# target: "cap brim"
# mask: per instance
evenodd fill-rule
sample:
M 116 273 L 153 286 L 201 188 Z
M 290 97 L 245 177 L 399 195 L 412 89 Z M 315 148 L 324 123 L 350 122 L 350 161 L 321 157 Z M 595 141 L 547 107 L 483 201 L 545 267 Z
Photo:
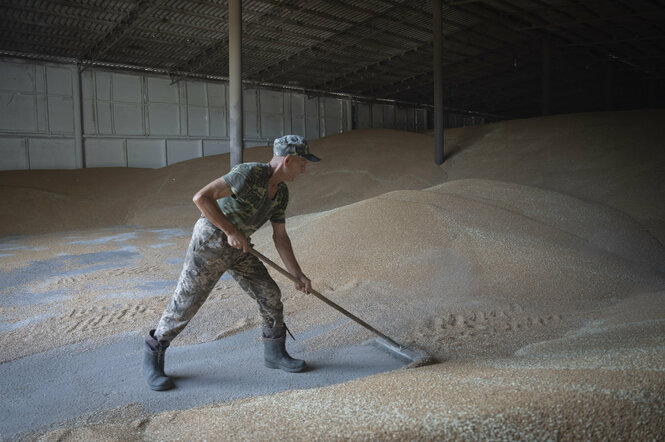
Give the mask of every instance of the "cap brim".
M 305 155 L 300 155 L 304 158 L 308 160 L 313 162 L 317 162 L 320 161 L 320 158 L 316 157 L 315 155 L 309 154 L 303 154 Z

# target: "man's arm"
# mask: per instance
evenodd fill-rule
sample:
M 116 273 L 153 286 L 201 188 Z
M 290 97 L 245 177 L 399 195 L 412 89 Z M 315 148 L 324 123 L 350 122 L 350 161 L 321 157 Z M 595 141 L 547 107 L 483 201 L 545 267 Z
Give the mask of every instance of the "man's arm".
M 310 293 L 311 287 L 311 280 L 305 276 L 300 267 L 295 257 L 292 247 L 290 239 L 286 231 L 285 223 L 272 223 L 273 233 L 273 240 L 276 248 L 283 262 L 290 273 L 300 280 L 300 283 L 295 284 L 296 289 L 305 293 Z
M 247 239 L 243 233 L 235 227 L 222 212 L 216 200 L 222 198 L 232 195 L 233 193 L 223 178 L 218 178 L 207 185 L 197 192 L 193 198 L 193 202 L 207 219 L 223 231 L 227 236 L 228 243 L 233 247 L 237 249 L 241 249 L 245 252 L 249 251 Z

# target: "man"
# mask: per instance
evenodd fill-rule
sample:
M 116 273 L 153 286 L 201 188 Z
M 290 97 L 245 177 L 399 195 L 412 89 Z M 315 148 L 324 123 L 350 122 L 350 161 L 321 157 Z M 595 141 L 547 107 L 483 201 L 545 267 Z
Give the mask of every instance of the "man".
M 287 328 L 283 320 L 283 309 L 280 290 L 259 259 L 249 253 L 249 237 L 268 220 L 272 223 L 274 244 L 288 270 L 299 279 L 296 288 L 308 294 L 311 288 L 311 282 L 302 271 L 295 257 L 285 226 L 285 213 L 289 196 L 286 183 L 305 171 L 307 161 L 320 161 L 317 157 L 311 154 L 306 139 L 297 135 L 287 135 L 274 140 L 273 157 L 269 163 L 245 163 L 237 165 L 226 175 L 210 183 L 197 192 L 193 200 L 202 213 L 194 228 L 182 271 L 173 297 L 155 329 L 146 336 L 143 368 L 148 386 L 155 391 L 168 390 L 175 385 L 164 373 L 164 354 L 170 343 L 185 327 L 204 302 L 223 273 L 227 271 L 250 296 L 257 301 L 263 325 L 264 359 L 265 366 L 290 372 L 299 372 L 305 369 L 305 361 L 291 358 L 285 348 Z

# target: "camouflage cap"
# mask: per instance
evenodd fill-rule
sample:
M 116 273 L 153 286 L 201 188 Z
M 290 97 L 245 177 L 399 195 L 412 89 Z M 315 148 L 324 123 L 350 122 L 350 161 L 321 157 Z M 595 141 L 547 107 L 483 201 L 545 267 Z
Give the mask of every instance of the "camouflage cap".
M 320 159 L 311 153 L 307 142 L 304 137 L 297 135 L 287 135 L 274 139 L 273 148 L 273 152 L 274 156 L 279 156 L 296 155 L 304 158 L 310 161 L 318 162 Z

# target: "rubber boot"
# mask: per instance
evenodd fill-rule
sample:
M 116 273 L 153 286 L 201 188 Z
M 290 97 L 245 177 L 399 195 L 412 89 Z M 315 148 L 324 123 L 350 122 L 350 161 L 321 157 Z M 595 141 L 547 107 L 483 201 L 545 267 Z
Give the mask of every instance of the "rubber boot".
M 145 346 L 143 366 L 143 373 L 146 379 L 146 382 L 149 388 L 156 391 L 161 391 L 168 390 L 174 387 L 172 380 L 168 378 L 164 371 L 164 364 L 165 354 L 168 344 L 161 343 L 154 338 L 154 330 L 151 330 L 145 340 Z
M 287 352 L 285 347 L 286 333 L 286 326 L 280 326 L 273 328 L 267 327 L 263 327 L 264 357 L 264 363 L 266 367 L 274 369 L 281 369 L 285 371 L 294 373 L 303 371 L 306 366 L 306 361 L 292 358 Z

